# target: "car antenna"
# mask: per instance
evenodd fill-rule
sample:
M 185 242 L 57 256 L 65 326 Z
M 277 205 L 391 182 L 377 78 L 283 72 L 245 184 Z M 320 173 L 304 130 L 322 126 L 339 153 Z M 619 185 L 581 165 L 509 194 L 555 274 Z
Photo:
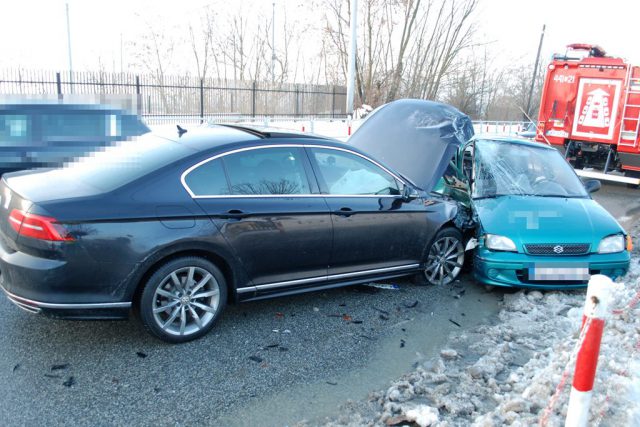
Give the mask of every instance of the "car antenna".
M 187 130 L 183 128 L 179 125 L 175 125 L 177 126 L 178 134 L 179 138 L 180 137 L 185 133 L 187 132 Z

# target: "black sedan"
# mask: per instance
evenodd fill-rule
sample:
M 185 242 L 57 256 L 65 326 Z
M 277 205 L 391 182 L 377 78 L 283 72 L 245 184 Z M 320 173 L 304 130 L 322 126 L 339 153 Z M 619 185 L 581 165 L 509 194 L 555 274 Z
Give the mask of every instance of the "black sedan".
M 69 319 L 125 318 L 133 308 L 151 334 L 170 342 L 183 342 L 202 336 L 211 329 L 227 303 L 254 300 L 366 282 L 422 272 L 434 284 L 448 284 L 458 276 L 464 261 L 463 233 L 456 227 L 461 216 L 458 205 L 403 177 L 352 146 L 314 136 L 267 132 L 229 126 L 217 126 L 207 129 L 182 130 L 169 137 L 150 135 L 112 147 L 58 169 L 15 173 L 3 176 L 0 188 L 0 285 L 10 300 L 23 309 Z M 434 175 L 441 174 L 447 159 L 436 163 Z

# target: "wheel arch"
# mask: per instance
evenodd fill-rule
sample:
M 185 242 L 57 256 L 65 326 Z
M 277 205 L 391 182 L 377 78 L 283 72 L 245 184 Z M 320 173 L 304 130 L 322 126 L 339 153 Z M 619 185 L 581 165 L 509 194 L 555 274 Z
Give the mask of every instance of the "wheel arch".
M 179 244 L 172 246 L 163 248 L 157 251 L 146 259 L 139 268 L 133 279 L 130 283 L 130 287 L 128 291 L 134 308 L 138 306 L 144 285 L 149 278 L 163 265 L 175 259 L 192 256 L 203 258 L 211 262 L 219 268 L 222 273 L 227 284 L 227 291 L 229 302 L 233 303 L 237 301 L 236 291 L 238 283 L 242 282 L 244 275 L 234 264 L 233 258 L 231 254 L 227 254 L 223 251 L 205 244 L 191 244 L 189 245 Z

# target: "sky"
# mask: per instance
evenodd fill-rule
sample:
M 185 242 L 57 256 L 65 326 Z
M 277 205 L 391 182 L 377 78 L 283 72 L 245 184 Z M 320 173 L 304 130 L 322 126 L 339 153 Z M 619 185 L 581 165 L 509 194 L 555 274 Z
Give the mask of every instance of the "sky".
M 186 26 L 189 19 L 195 19 L 208 0 L 107 0 L 2 0 L 0 8 L 0 68 L 30 68 L 52 70 L 68 70 L 67 36 L 65 5 L 69 4 L 73 68 L 77 70 L 105 69 L 119 71 L 121 67 L 126 68 L 130 61 L 130 44 L 138 38 L 148 22 L 156 22 L 159 18 L 169 27 Z M 640 1 L 636 0 L 510 0 L 480 0 L 477 15 L 479 38 L 487 43 L 487 48 L 494 52 L 500 52 L 498 60 L 534 62 L 543 23 L 546 27 L 542 55 L 543 61 L 547 61 L 553 52 L 563 52 L 566 44 L 577 42 L 599 44 L 610 54 L 625 57 L 640 66 L 640 50 L 635 45 L 640 37 Z M 270 14 L 272 1 L 276 3 L 276 16 L 286 8 L 293 17 L 300 9 L 301 0 L 264 0 L 256 2 L 266 14 Z M 236 5 L 243 0 L 235 0 Z

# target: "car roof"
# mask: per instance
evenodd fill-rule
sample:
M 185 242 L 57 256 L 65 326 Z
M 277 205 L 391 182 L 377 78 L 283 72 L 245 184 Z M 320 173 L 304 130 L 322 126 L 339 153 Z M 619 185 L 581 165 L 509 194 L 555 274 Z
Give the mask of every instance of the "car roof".
M 474 136 L 473 140 L 489 140 L 503 142 L 511 143 L 517 145 L 529 146 L 529 147 L 555 150 L 554 148 L 546 144 L 534 141 L 527 139 L 514 137 L 504 136 L 499 136 L 487 134 L 481 134 Z
M 225 124 L 204 126 L 199 125 L 187 126 L 178 126 L 187 131 L 179 135 L 178 127 L 170 126 L 154 129 L 153 135 L 170 140 L 183 145 L 189 146 L 198 152 L 215 148 L 221 149 L 234 148 L 245 143 L 253 145 L 269 145 L 275 143 L 285 143 L 289 142 L 299 144 L 319 144 L 325 146 L 347 149 L 360 153 L 362 151 L 336 140 L 314 134 L 265 130 L 260 130 L 256 128 Z
M 0 103 L 0 111 L 8 110 L 11 111 L 17 111 L 15 110 L 36 112 L 43 111 L 54 111 L 59 112 L 74 111 L 96 111 L 103 112 L 105 111 L 124 114 L 135 114 L 135 112 L 129 112 L 126 110 L 108 105 L 98 104 L 75 104 L 51 102 L 42 102 L 26 103 L 15 102 L 11 103 Z

